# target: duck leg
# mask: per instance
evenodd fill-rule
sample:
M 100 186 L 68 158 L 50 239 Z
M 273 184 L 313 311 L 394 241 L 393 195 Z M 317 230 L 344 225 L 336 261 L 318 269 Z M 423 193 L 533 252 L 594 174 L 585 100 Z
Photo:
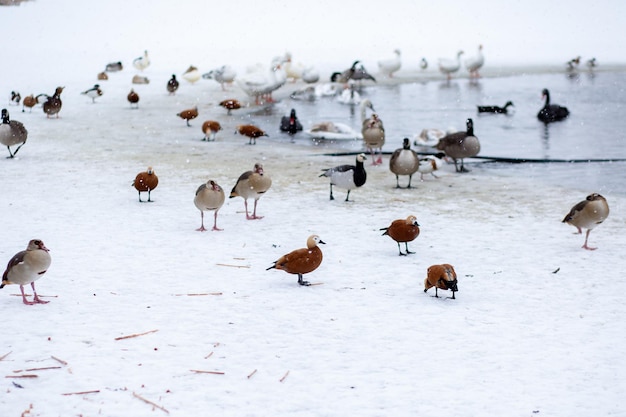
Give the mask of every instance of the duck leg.
M 588 244 L 588 239 L 591 229 L 588 229 L 586 233 L 585 241 L 583 246 L 581 247 L 588 250 L 595 250 L 598 248 L 596 247 L 589 247 Z
M 217 222 L 218 210 L 216 210 L 214 214 L 214 224 L 212 230 L 215 231 L 221 231 L 224 230 L 217 227 Z
M 349 191 L 348 189 L 346 198 L 345 200 L 346 202 L 350 201 L 349 199 L 350 189 Z
M 309 281 L 307 281 L 303 280 L 303 278 L 302 274 L 298 274 L 298 284 L 302 286 L 309 286 L 311 285 Z
M 206 231 L 206 227 L 205 229 L 203 222 L 204 213 L 205 212 L 201 211 L 201 227 L 195 230 L 200 231 L 202 231 L 200 232 Z
M 330 200 L 334 200 L 333 192 L 332 183 L 330 185 Z
M 403 242 L 405 243 L 406 255 L 410 254 L 414 254 L 415 252 L 410 251 L 408 248 L 408 242 Z

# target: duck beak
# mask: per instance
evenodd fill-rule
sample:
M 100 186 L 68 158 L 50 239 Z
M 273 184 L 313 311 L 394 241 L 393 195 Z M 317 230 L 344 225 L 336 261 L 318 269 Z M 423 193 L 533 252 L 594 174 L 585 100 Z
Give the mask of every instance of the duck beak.
M 321 240 L 320 239 L 318 243 L 321 244 L 327 244 L 323 241 Z

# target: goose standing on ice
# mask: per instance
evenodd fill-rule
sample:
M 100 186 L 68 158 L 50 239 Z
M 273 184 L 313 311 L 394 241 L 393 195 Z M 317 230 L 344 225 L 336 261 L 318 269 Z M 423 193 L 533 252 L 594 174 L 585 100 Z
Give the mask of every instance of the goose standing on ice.
M 408 184 L 406 188 L 411 188 L 411 180 L 414 173 L 418 171 L 420 163 L 417 153 L 410 148 L 410 140 L 407 138 L 403 138 L 403 147 L 395 150 L 391 156 L 389 163 L 390 171 L 395 174 L 397 183 L 396 188 L 400 188 L 399 183 L 399 176 L 402 175 L 409 176 Z
M 581 234 L 583 228 L 587 229 L 584 244 L 582 248 L 589 250 L 594 250 L 598 248 L 588 247 L 588 240 L 591 230 L 603 222 L 609 216 L 609 207 L 605 198 L 596 192 L 587 196 L 586 199 L 576 204 L 565 217 L 562 222 L 569 224 L 577 228 L 578 233 Z
M 391 78 L 394 72 L 398 71 L 401 67 L 401 51 L 398 49 L 394 49 L 394 56 L 391 58 L 378 61 L 378 65 L 380 72 Z
M 364 161 L 368 158 L 362 153 L 356 156 L 356 165 L 347 165 L 347 164 L 328 169 L 324 169 L 320 177 L 324 176 L 330 178 L 330 200 L 334 200 L 333 189 L 333 185 L 347 190 L 347 193 L 345 201 L 349 201 L 349 195 L 351 190 L 360 187 L 366 183 L 366 172 L 364 166 Z
M 204 211 L 214 211 L 214 224 L 212 228 L 213 231 L 220 231 L 224 229 L 218 228 L 216 223 L 219 210 L 225 202 L 225 195 L 223 190 L 214 180 L 209 180 L 204 184 L 200 185 L 197 190 L 194 199 L 194 204 L 201 213 L 201 227 L 195 230 L 203 232 L 207 230 L 204 226 Z
M 133 66 L 137 69 L 141 71 L 145 70 L 150 64 L 150 58 L 149 60 L 147 49 L 145 52 L 144 50 L 144 55 L 134 59 L 133 62 Z
M 373 113 L 369 119 L 366 115 L 366 109 L 368 108 L 375 111 L 371 102 L 369 99 L 361 100 L 360 110 L 361 109 L 362 132 L 363 138 L 366 148 L 370 151 L 373 160 L 371 164 L 377 165 L 382 163 L 382 148 L 385 142 L 385 133 L 383 123 L 376 113 Z M 378 159 L 376 159 L 375 154 L 377 148 L 379 153 Z
M 480 150 L 480 144 L 478 138 L 474 136 L 473 125 L 473 121 L 470 117 L 466 122 L 466 131 L 449 134 L 442 138 L 435 147 L 443 152 L 454 161 L 456 172 L 468 172 L 463 163 L 464 158 L 476 156 Z M 457 160 L 461 159 L 461 164 L 460 169 L 457 165 Z
M 49 250 L 40 239 L 34 239 L 29 241 L 26 250 L 19 252 L 12 257 L 8 263 L 7 267 L 2 276 L 2 280 L 0 288 L 10 284 L 15 284 L 19 285 L 22 296 L 23 303 L 27 305 L 44 304 L 49 303 L 40 299 L 35 289 L 35 282 L 45 274 L 51 263 L 51 258 L 49 254 Z M 28 301 L 24 291 L 24 285 L 30 284 L 33 291 L 33 301 Z
M 478 71 L 484 64 L 484 57 L 482 52 L 483 46 L 479 44 L 478 50 L 476 55 L 467 59 L 465 62 L 465 66 L 469 73 L 469 78 L 479 78 L 480 76 Z
M 14 120 L 10 120 L 8 109 L 2 109 L 1 114 L 2 120 L 0 124 L 0 143 L 7 147 L 10 155 L 8 158 L 13 158 L 25 143 L 27 139 L 28 134 L 27 130 L 21 122 Z M 19 145 L 14 152 L 11 152 L 10 146 Z
M 224 65 L 220 67 L 210 71 L 202 75 L 202 78 L 207 79 L 212 79 L 219 83 L 223 91 L 226 91 L 225 84 L 227 83 L 231 83 L 235 80 L 237 73 L 230 65 Z
M 451 80 L 451 75 L 459 70 L 461 65 L 460 57 L 464 52 L 459 50 L 456 56 L 456 59 L 450 59 L 440 58 L 438 62 L 440 72 L 446 75 L 448 80 Z
M 271 64 L 269 70 L 255 70 L 243 76 L 237 78 L 237 82 L 241 89 L 249 96 L 255 98 L 255 104 L 260 105 L 262 100 L 270 103 L 274 102 L 272 97 L 272 93 L 281 87 L 286 83 L 287 77 L 279 59 L 274 59 Z

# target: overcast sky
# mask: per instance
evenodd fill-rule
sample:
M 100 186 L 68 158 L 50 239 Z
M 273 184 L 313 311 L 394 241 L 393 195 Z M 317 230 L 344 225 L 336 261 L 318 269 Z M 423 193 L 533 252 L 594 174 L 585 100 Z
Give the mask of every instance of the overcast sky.
M 289 50 L 297 61 L 322 67 L 329 64 L 343 68 L 356 59 L 375 65 L 376 60 L 390 56 L 394 48 L 402 49 L 404 65 L 415 64 L 424 56 L 433 62 L 440 57 L 453 57 L 460 48 L 473 55 L 479 43 L 483 45 L 487 62 L 494 64 L 514 64 L 523 63 L 558 64 L 580 54 L 584 60 L 595 56 L 599 62 L 624 63 L 626 35 L 626 1 L 620 0 L 590 2 L 574 0 L 564 1 L 527 0 L 498 2 L 493 0 L 383 1 L 372 2 L 360 0 L 307 2 L 264 0 L 236 0 L 229 2 L 198 0 L 157 1 L 149 0 L 114 0 L 100 1 L 68 0 L 35 0 L 16 7 L 0 7 L 0 30 L 3 40 L 3 66 L 8 61 L 7 56 L 21 57 L 21 61 L 38 66 L 40 59 L 52 53 L 67 63 L 97 61 L 99 67 L 111 61 L 129 61 L 148 48 L 154 64 L 187 66 L 192 63 L 205 69 L 226 63 L 245 65 L 269 60 L 274 56 Z

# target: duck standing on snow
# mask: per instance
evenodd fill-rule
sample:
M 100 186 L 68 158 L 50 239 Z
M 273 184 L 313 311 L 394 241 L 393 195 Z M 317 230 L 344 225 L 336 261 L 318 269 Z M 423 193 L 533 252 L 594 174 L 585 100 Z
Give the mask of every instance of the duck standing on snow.
M 35 290 L 35 282 L 45 274 L 51 263 L 51 258 L 49 254 L 49 250 L 40 239 L 34 239 L 29 241 L 26 250 L 19 252 L 12 257 L 8 263 L 7 267 L 3 274 L 0 289 L 9 284 L 16 284 L 20 286 L 20 290 L 22 295 L 23 303 L 27 305 L 40 304 L 45 304 L 49 302 L 41 300 Z M 23 286 L 30 284 L 33 291 L 33 301 L 28 301 L 25 294 Z
M 440 152 L 434 155 L 428 155 L 420 158 L 419 166 L 418 171 L 420 174 L 420 180 L 424 181 L 423 175 L 430 173 L 433 177 L 438 178 L 433 172 L 439 169 L 443 166 L 443 158 L 445 157 L 445 153 Z
M 218 131 L 222 130 L 221 124 L 217 121 L 211 120 L 206 120 L 202 125 L 202 131 L 205 135 L 202 141 L 215 141 L 216 135 Z
M 236 110 L 242 108 L 241 104 L 238 100 L 234 99 L 227 99 L 220 102 L 219 105 L 220 106 L 226 109 L 227 109 L 227 114 L 230 115 L 232 110 Z
M 219 210 L 222 206 L 225 200 L 225 195 L 223 190 L 214 180 L 209 180 L 204 184 L 200 185 L 197 190 L 194 199 L 194 204 L 201 213 L 201 227 L 195 230 L 200 231 L 206 231 L 203 221 L 204 217 L 204 211 L 214 211 L 214 224 L 212 230 L 215 231 L 220 231 L 224 229 L 218 228 L 216 223 Z
M 398 219 L 393 221 L 390 226 L 379 229 L 382 231 L 384 230 L 383 236 L 387 235 L 397 242 L 399 252 L 399 256 L 404 256 L 415 253 L 410 251 L 408 248 L 408 242 L 412 241 L 419 236 L 420 232 L 419 225 L 415 216 L 411 215 L 404 219 Z M 405 243 L 406 252 L 402 253 L 400 243 Z
M 287 133 L 293 137 L 296 133 L 303 130 L 303 128 L 296 115 L 295 109 L 291 109 L 290 116 L 283 116 L 281 119 L 280 130 Z
M 212 79 L 219 83 L 224 92 L 226 83 L 231 83 L 235 80 L 236 72 L 230 65 L 225 65 L 210 71 L 202 75 L 202 78 L 207 79 Z
M 145 52 L 144 50 L 144 55 L 134 59 L 133 62 L 133 66 L 137 69 L 141 71 L 145 70 L 150 64 L 150 61 L 147 50 Z
M 139 198 L 139 202 L 143 202 L 141 198 L 141 192 L 148 192 L 148 197 L 147 202 L 152 202 L 151 197 L 151 191 L 155 189 L 158 185 L 158 177 L 155 173 L 152 167 L 148 167 L 146 171 L 138 173 L 135 178 L 132 184 L 138 192 Z
M 367 159 L 363 153 L 356 155 L 356 165 L 341 165 L 328 169 L 324 169 L 320 177 L 324 176 L 330 178 L 330 200 L 334 200 L 333 191 L 333 185 L 347 190 L 347 195 L 345 201 L 349 201 L 349 195 L 351 190 L 362 186 L 366 183 L 366 173 L 363 162 Z
M 175 114 L 179 117 L 185 120 L 187 125 L 187 126 L 191 126 L 189 123 L 189 121 L 194 119 L 199 115 L 197 106 L 192 107 L 194 108 L 184 110 L 179 113 Z
M 396 188 L 400 188 L 399 183 L 399 176 L 402 175 L 409 176 L 408 184 L 406 188 L 411 188 L 411 180 L 414 173 L 418 171 L 420 162 L 417 153 L 410 148 L 410 140 L 407 138 L 403 138 L 403 147 L 395 150 L 391 156 L 389 163 L 390 171 L 395 174 L 397 182 Z
M 505 105 L 503 107 L 497 106 L 477 106 L 478 113 L 488 113 L 503 114 L 507 114 L 508 112 L 508 107 L 513 106 L 515 105 L 510 101 L 507 101 Z
M 27 107 L 31 110 L 29 111 L 32 112 L 32 108 L 38 103 L 37 99 L 31 94 L 23 98 L 22 104 L 23 104 L 22 112 L 25 112 L 25 108 Z
M 542 97 L 545 98 L 545 103 L 543 108 L 539 112 L 537 116 L 539 120 L 547 124 L 552 122 L 559 121 L 563 120 L 569 116 L 569 110 L 565 107 L 555 104 L 550 104 L 550 94 L 548 89 L 543 89 L 542 93 Z
M 96 84 L 91 88 L 80 93 L 84 95 L 85 95 L 91 98 L 92 98 L 92 103 L 95 103 L 95 99 L 103 95 L 103 92 L 99 84 Z
M 21 95 L 20 93 L 15 91 L 11 91 L 11 94 L 10 103 L 17 106 L 20 103 L 21 99 Z
M 201 75 L 197 68 L 192 65 L 183 73 L 182 77 L 187 81 L 193 84 L 198 81 L 201 77 Z
M 463 163 L 464 158 L 476 156 L 480 150 L 480 144 L 478 138 L 474 135 L 473 126 L 473 122 L 470 117 L 466 122 L 466 131 L 449 134 L 442 138 L 435 147 L 445 153 L 446 155 L 454 160 L 455 168 L 456 172 L 468 172 Z M 461 159 L 461 164 L 460 169 L 457 165 L 457 159 Z
M 245 207 L 246 219 L 251 220 L 264 218 L 261 216 L 257 216 L 256 211 L 258 200 L 268 191 L 271 186 L 272 182 L 270 177 L 264 173 L 263 165 L 257 162 L 254 166 L 253 170 L 244 172 L 238 179 L 230 194 L 229 198 L 233 198 L 239 196 L 243 198 Z M 254 199 L 254 206 L 252 215 L 249 215 L 247 201 L 250 198 Z
M 28 134 L 27 130 L 21 122 L 14 120 L 10 120 L 10 116 L 7 109 L 2 109 L 1 114 L 2 120 L 0 124 L 0 143 L 8 148 L 10 156 L 7 158 L 13 158 L 25 143 L 27 139 Z M 9 147 L 11 146 L 19 145 L 13 153 Z
M 450 80 L 453 73 L 456 73 L 460 68 L 461 64 L 460 57 L 464 52 L 459 50 L 456 56 L 456 59 L 452 59 L 440 58 L 438 62 L 439 70 L 447 76 L 447 80 Z
M 484 64 L 484 57 L 482 52 L 483 46 L 479 44 L 478 50 L 476 55 L 467 59 L 465 62 L 465 66 L 469 73 L 469 78 L 479 78 L 480 76 L 478 71 Z
M 59 117 L 59 113 L 62 107 L 62 102 L 60 96 L 64 89 L 64 87 L 57 87 L 54 94 L 51 96 L 46 96 L 47 98 L 42 107 L 44 112 L 49 119 L 51 115 L 56 115 L 56 119 Z
M 371 102 L 369 99 L 365 99 L 361 103 L 360 107 L 361 111 L 362 129 L 362 133 L 365 146 L 370 151 L 373 160 L 371 164 L 376 165 L 382 163 L 382 148 L 385 142 L 385 133 L 383 123 L 376 113 L 373 113 L 370 118 L 366 117 L 366 109 L 368 108 L 375 111 Z M 379 156 L 376 160 L 375 154 L 377 148 L 379 152 Z
M 179 82 L 176 78 L 176 74 L 172 74 L 171 78 L 168 81 L 166 87 L 167 90 L 170 95 L 174 95 L 177 90 L 179 87 Z
M 605 198 L 601 194 L 593 193 L 586 197 L 586 199 L 576 204 L 565 217 L 562 222 L 567 223 L 577 228 L 578 234 L 581 234 L 583 228 L 587 229 L 584 245 L 581 247 L 588 250 L 594 250 L 598 248 L 588 247 L 588 238 L 591 230 L 603 222 L 609 216 L 609 207 Z
M 298 284 L 304 286 L 311 286 L 309 282 L 303 280 L 303 275 L 311 272 L 318 268 L 322 261 L 323 256 L 318 244 L 326 244 L 316 235 L 311 235 L 307 240 L 307 248 L 298 249 L 282 256 L 271 266 L 265 270 L 275 269 L 282 270 L 288 273 L 298 275 Z
M 256 126 L 249 124 L 244 125 L 238 125 L 235 133 L 245 136 L 249 137 L 249 145 L 256 145 L 256 139 L 260 137 L 265 136 L 269 137 L 269 135 L 264 131 Z
M 131 90 L 127 96 L 127 99 L 130 104 L 131 108 L 139 108 L 138 104 L 139 100 L 140 99 L 138 94 L 133 90 L 135 89 L 131 89 Z
M 394 49 L 394 56 L 391 58 L 378 61 L 378 65 L 380 72 L 391 78 L 394 72 L 398 71 L 401 67 L 401 51 L 398 49 Z
M 241 77 L 237 77 L 237 82 L 241 89 L 249 96 L 255 98 L 255 104 L 259 105 L 263 101 L 270 103 L 275 102 L 271 94 L 285 84 L 287 79 L 284 69 L 282 67 L 280 59 L 274 59 L 271 64 L 269 70 L 263 69 L 257 69 Z

